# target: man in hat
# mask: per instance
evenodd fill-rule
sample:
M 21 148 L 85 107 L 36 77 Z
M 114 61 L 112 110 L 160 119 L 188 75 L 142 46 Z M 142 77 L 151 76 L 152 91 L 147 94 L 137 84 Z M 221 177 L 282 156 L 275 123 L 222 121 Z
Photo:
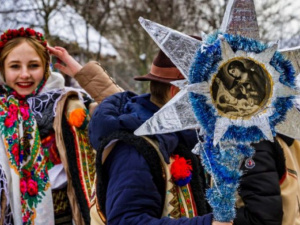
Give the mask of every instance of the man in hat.
M 204 195 L 204 174 L 203 169 L 198 160 L 191 150 L 197 142 L 195 131 L 191 130 L 148 137 L 138 137 L 132 134 L 136 129 L 148 119 L 173 97 L 180 90 L 169 82 L 185 79 L 180 72 L 163 52 L 161 50 L 154 60 L 150 71 L 147 75 L 134 78 L 139 81 L 150 81 L 150 94 L 137 95 L 131 92 L 118 93 L 107 98 L 96 109 L 89 125 L 90 142 L 97 151 L 97 171 L 96 192 L 91 209 L 91 223 L 100 224 L 184 224 L 205 225 L 232 224 L 213 221 L 212 214 L 207 214 L 208 210 Z

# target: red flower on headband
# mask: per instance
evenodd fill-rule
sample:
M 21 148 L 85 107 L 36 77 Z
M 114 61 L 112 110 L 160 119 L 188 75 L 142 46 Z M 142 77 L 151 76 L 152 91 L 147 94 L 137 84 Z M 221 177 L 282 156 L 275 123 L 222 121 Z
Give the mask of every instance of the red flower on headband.
M 12 30 L 12 35 L 13 37 L 17 37 L 18 35 L 18 31 L 16 30 Z
M 11 34 L 11 30 L 9 28 L 6 33 L 6 35 L 10 36 Z
M 37 32 L 36 35 L 41 38 L 43 35 L 39 32 Z
M 19 33 L 21 37 L 24 37 L 26 35 L 25 31 L 23 27 L 22 26 L 19 30 Z
M 9 29 L 0 36 L 1 40 L 0 41 L 0 52 L 8 41 L 14 38 L 19 37 L 33 37 L 37 39 L 46 49 L 47 46 L 47 41 L 45 41 L 44 37 L 41 33 L 37 32 L 33 29 L 32 28 L 28 28 L 24 29 L 22 26 L 20 29 Z
M 26 31 L 29 35 L 34 36 L 36 33 L 33 29 L 29 28 L 27 28 Z
M 8 38 L 7 37 L 5 33 L 1 35 L 1 40 L 4 41 Z

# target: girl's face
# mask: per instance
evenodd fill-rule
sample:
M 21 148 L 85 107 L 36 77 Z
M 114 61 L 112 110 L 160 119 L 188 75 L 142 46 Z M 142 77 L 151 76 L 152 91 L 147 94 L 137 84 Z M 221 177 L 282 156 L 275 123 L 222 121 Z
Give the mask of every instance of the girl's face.
M 229 73 L 234 77 L 237 78 L 241 77 L 241 72 L 239 68 L 236 67 L 234 68 L 229 69 Z
M 44 76 L 44 66 L 41 59 L 33 47 L 31 47 L 27 42 L 23 42 L 13 49 L 7 56 L 4 62 L 4 69 L 5 73 L 4 75 L 6 83 L 9 87 L 15 90 L 18 94 L 23 95 L 28 95 L 34 92 L 34 91 L 42 80 Z

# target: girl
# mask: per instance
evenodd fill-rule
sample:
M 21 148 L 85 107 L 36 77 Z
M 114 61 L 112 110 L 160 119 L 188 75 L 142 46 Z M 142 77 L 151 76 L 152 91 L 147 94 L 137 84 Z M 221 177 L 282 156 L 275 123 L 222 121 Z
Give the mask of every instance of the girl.
M 3 83 L 0 87 L 0 174 L 1 222 L 5 224 L 72 224 L 89 224 L 89 199 L 94 178 L 94 151 L 89 144 L 86 126 L 89 120 L 88 108 L 92 105 L 92 100 L 88 95 L 81 91 L 65 88 L 60 75 L 51 73 L 49 66 L 50 62 L 49 51 L 64 62 L 65 66 L 57 65 L 55 66 L 76 79 L 96 101 L 100 102 L 106 96 L 121 90 L 107 75 L 97 63 L 91 62 L 82 68 L 63 48 L 47 48 L 47 43 L 42 34 L 31 29 L 21 28 L 17 30 L 9 30 L 1 35 L 0 48 L 0 70 Z

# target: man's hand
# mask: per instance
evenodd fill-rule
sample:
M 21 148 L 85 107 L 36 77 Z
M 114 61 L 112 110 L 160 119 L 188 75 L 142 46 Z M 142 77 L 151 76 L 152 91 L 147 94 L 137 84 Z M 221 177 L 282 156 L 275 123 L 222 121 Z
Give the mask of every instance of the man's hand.
M 212 225 L 233 225 L 233 222 L 224 222 L 214 221 L 213 220 Z
M 76 73 L 80 71 L 82 67 L 72 56 L 70 56 L 67 50 L 61 47 L 55 46 L 57 47 L 51 47 L 49 46 L 47 47 L 50 53 L 51 54 L 57 57 L 63 64 L 59 63 L 55 63 L 54 66 L 56 68 L 62 72 L 63 73 L 72 77 L 74 77 Z

